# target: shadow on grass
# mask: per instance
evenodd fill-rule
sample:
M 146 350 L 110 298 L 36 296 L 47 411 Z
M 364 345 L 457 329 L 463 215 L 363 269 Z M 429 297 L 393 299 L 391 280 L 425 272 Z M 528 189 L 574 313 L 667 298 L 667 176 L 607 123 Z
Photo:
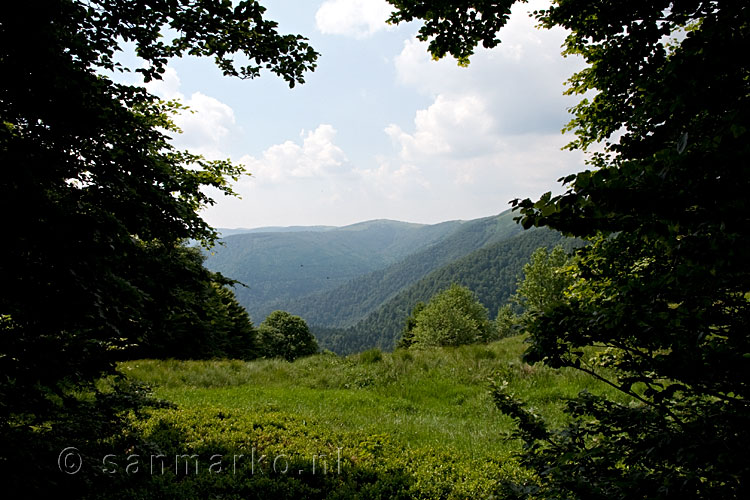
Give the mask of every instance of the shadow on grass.
M 6 498 L 105 499 L 196 499 L 200 498 L 347 499 L 413 498 L 413 481 L 407 473 L 381 459 L 382 441 L 376 436 L 340 436 L 311 425 L 294 415 L 279 413 L 245 413 L 214 408 L 184 410 L 167 405 L 117 412 L 105 398 L 77 405 L 43 427 L 14 426 L 8 428 L 0 439 L 2 447 L 3 487 Z

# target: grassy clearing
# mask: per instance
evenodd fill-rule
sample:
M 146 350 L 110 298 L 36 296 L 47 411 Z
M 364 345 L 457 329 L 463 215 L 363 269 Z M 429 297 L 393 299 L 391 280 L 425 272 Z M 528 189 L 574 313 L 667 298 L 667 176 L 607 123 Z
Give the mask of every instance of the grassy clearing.
M 473 494 L 490 494 L 494 483 L 503 475 L 516 474 L 511 456 L 520 444 L 511 438 L 512 422 L 494 407 L 489 392 L 490 381 L 507 381 L 509 389 L 527 402 L 548 421 L 559 423 L 564 417 L 562 411 L 565 399 L 585 389 L 597 393 L 605 392 L 615 399 L 623 399 L 608 387 L 575 370 L 553 370 L 543 366 L 529 366 L 519 360 L 525 344 L 517 337 L 485 345 L 475 345 L 420 351 L 401 351 L 382 353 L 373 350 L 343 358 L 328 354 L 316 355 L 291 363 L 281 360 L 219 361 L 140 360 L 123 363 L 119 369 L 131 377 L 152 385 L 157 396 L 177 404 L 181 409 L 202 412 L 229 411 L 236 415 L 276 415 L 290 417 L 303 426 L 359 449 L 373 439 L 385 444 L 384 461 L 419 478 L 411 493 L 431 497 L 458 498 Z M 455 465 L 447 471 L 440 469 L 447 461 Z

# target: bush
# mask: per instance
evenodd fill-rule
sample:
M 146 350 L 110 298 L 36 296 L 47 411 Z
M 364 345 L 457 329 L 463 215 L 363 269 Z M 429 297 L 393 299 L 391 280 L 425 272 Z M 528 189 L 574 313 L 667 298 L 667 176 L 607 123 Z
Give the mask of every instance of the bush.
M 413 329 L 413 345 L 417 347 L 453 346 L 491 340 L 492 334 L 487 309 L 478 301 L 473 293 L 467 288 L 454 284 L 448 289 L 433 297 L 425 308 L 416 315 L 416 324 Z
M 261 355 L 268 358 L 281 357 L 288 361 L 292 361 L 300 357 L 314 354 L 318 352 L 318 344 L 305 321 L 301 318 L 284 311 L 273 311 L 260 325 L 258 331 L 258 337 Z
M 379 348 L 373 348 L 368 350 L 361 353 L 359 357 L 360 362 L 365 363 L 374 363 L 379 362 L 383 360 L 383 355 Z
M 520 318 L 513 310 L 512 306 L 510 304 L 506 304 L 499 309 L 495 323 L 496 338 L 499 339 L 506 338 L 520 333 Z

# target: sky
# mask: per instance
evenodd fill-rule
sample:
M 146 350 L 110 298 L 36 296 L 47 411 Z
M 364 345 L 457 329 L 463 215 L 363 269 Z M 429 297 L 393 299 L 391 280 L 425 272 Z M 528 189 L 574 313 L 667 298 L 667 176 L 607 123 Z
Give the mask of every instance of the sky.
M 223 77 L 210 58 L 184 58 L 171 61 L 164 79 L 146 86 L 162 98 L 178 98 L 193 111 L 175 118 L 183 133 L 174 139 L 175 146 L 214 159 L 230 159 L 245 166 L 250 174 L 233 186 L 242 199 L 215 196 L 216 203 L 201 213 L 212 226 L 223 228 L 304 225 L 345 225 L 372 219 L 390 219 L 423 223 L 483 217 L 503 212 L 512 198 L 536 197 L 549 190 L 561 192 L 557 178 L 584 169 L 582 153 L 560 150 L 572 138 L 560 132 L 570 118 L 567 109 L 577 103 L 577 97 L 564 96 L 564 82 L 583 65 L 579 60 L 560 56 L 564 31 L 535 29 L 535 20 L 527 14 L 545 2 L 517 3 L 496 49 L 478 49 L 467 68 L 458 67 L 454 59 L 432 61 L 425 44 L 416 40 L 417 22 L 391 27 L 385 23 L 391 6 L 383 0 L 264 0 L 268 18 L 278 22 L 281 33 L 300 33 L 321 54 L 315 72 L 306 75 L 306 83 L 292 88 L 270 72 L 250 81 Z

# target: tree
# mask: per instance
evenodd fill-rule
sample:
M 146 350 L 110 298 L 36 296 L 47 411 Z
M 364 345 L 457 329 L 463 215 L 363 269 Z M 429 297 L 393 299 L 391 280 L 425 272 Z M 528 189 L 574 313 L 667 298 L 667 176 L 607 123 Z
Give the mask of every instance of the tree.
M 419 301 L 413 308 L 411 313 L 405 321 L 401 336 L 396 347 L 407 349 L 414 343 L 414 329 L 417 325 L 417 321 L 416 319 L 419 314 L 426 306 L 425 302 Z
M 543 313 L 549 308 L 565 300 L 565 292 L 571 286 L 573 279 L 569 269 L 572 261 L 561 245 L 556 245 L 549 253 L 546 247 L 539 247 L 531 255 L 529 261 L 523 267 L 523 278 L 519 279 L 516 292 L 509 298 L 508 302 L 498 310 L 495 326 L 499 338 L 511 336 L 521 332 L 521 325 L 528 322 L 530 318 Z
M 258 332 L 260 352 L 262 356 L 269 358 L 280 357 L 292 362 L 297 358 L 314 354 L 318 352 L 318 343 L 310 331 L 305 321 L 301 318 L 284 311 L 273 311 L 259 326 Z
M 492 335 L 487 310 L 476 298 L 474 294 L 467 288 L 453 283 L 450 288 L 434 296 L 424 308 L 416 314 L 414 326 L 412 330 L 412 346 L 417 348 L 441 346 L 453 346 L 484 341 L 488 341 Z
M 514 310 L 510 303 L 507 303 L 498 309 L 498 312 L 494 324 L 497 338 L 506 338 L 521 333 L 519 327 L 521 320 L 518 314 Z
M 747 496 L 750 465 L 732 458 L 743 455 L 750 444 L 750 372 L 745 369 L 750 351 L 750 294 L 750 264 L 745 254 L 750 241 L 748 156 L 750 152 L 750 61 L 733 55 L 750 49 L 750 4 L 737 1 L 641 1 L 624 3 L 559 0 L 535 15 L 544 28 L 558 26 L 569 30 L 563 53 L 581 55 L 588 65 L 569 79 L 568 94 L 588 95 L 572 109 L 573 119 L 567 128 L 577 135 L 567 148 L 584 150 L 601 143 L 604 149 L 588 154 L 590 169 L 561 179 L 568 188 L 562 195 L 514 201 L 524 227 L 547 226 L 573 236 L 589 238 L 593 244 L 579 250 L 574 283 L 564 300 L 536 316 L 527 326 L 531 344 L 524 357 L 529 361 L 578 368 L 632 396 L 634 405 L 624 405 L 585 393 L 569 403 L 572 424 L 553 432 L 504 392 L 495 391 L 499 407 L 517 417 L 526 446 L 523 461 L 539 473 L 540 482 L 514 486 L 516 493 L 558 498 L 741 498 Z M 486 47 L 498 44 L 497 31 L 505 23 L 512 1 L 493 3 L 390 0 L 399 8 L 391 20 L 426 19 L 420 35 L 432 39 L 430 49 L 437 58 L 449 52 L 464 62 L 480 40 Z
M 149 323 L 135 340 L 133 349 L 124 351 L 123 356 L 130 358 L 162 358 L 195 359 L 226 358 L 250 359 L 257 358 L 256 332 L 246 310 L 240 306 L 231 288 L 236 282 L 205 268 L 203 264 L 205 257 L 199 248 L 180 245 L 168 252 L 158 248 L 152 262 L 152 272 L 170 285 L 165 294 L 152 297 L 151 307 L 143 312 Z
M 517 290 L 511 300 L 516 303 L 522 308 L 524 315 L 531 316 L 541 314 L 546 310 L 565 299 L 565 292 L 574 280 L 566 266 L 570 266 L 570 260 L 564 249 L 558 245 L 549 252 L 544 246 L 534 251 L 529 261 L 523 268 L 524 275 L 523 279 L 519 281 Z
M 220 324 L 221 328 L 219 329 L 217 355 L 223 357 L 247 360 L 258 358 L 258 348 L 257 332 L 246 309 L 240 305 L 232 289 L 226 284 L 213 283 L 212 286 L 216 292 L 216 300 L 209 302 L 210 311 L 214 313 L 209 320 L 211 325 Z M 211 307 L 212 302 L 217 305 Z
M 97 376 L 114 371 L 114 362 L 126 348 L 155 327 L 160 297 L 169 297 L 175 280 L 204 279 L 189 268 L 171 270 L 180 277 L 162 279 L 159 266 L 184 240 L 193 239 L 209 245 L 217 235 L 199 215 L 199 209 L 214 202 L 203 189 L 210 186 L 225 194 L 233 194 L 230 183 L 243 173 L 243 168 L 228 161 L 212 161 L 174 149 L 167 134 L 177 131 L 169 118 L 182 108 L 177 102 L 164 103 L 140 87 L 113 83 L 106 72 L 131 71 L 113 58 L 126 43 L 132 43 L 140 62 L 135 69 L 147 81 L 160 78 L 169 59 L 184 55 L 213 56 L 223 74 L 251 79 L 267 68 L 294 87 L 315 64 L 317 53 L 299 36 L 278 34 L 275 23 L 264 18 L 264 8 L 254 1 L 202 0 L 141 0 L 133 3 L 114 0 L 47 0 L 36 4 L 33 14 L 27 9 L 3 9 L 0 20 L 0 164 L 4 166 L 0 195 L 0 208 L 7 216 L 6 238 L 0 249 L 0 434 L 3 438 L 20 429 L 48 429 L 58 416 L 77 404 L 76 390 L 93 390 Z M 2 446 L 4 459 L 11 446 Z

